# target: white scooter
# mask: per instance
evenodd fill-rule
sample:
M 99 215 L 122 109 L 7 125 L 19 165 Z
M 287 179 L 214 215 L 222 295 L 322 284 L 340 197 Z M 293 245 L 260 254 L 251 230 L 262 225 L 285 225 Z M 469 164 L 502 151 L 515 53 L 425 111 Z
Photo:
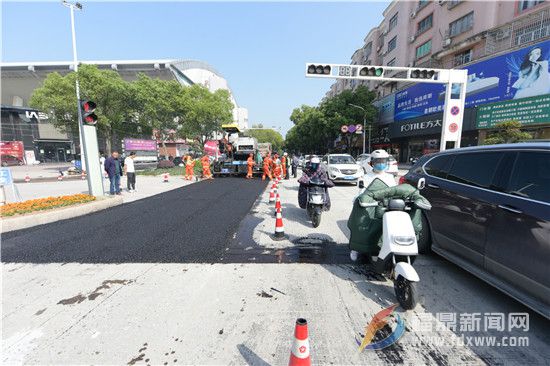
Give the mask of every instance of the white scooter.
M 372 267 L 375 272 L 388 276 L 393 280 L 395 293 L 398 301 L 404 309 L 413 309 L 417 303 L 417 294 L 416 283 L 419 282 L 419 277 L 412 264 L 415 258 L 418 254 L 418 246 L 414 228 L 410 216 L 406 211 L 410 211 L 414 205 L 421 209 L 428 210 L 432 207 L 428 204 L 421 208 L 417 202 L 400 199 L 390 199 L 385 202 L 359 203 L 363 207 L 370 207 L 383 206 L 385 210 L 382 221 L 383 225 L 382 246 L 378 255 L 371 258 Z M 421 190 L 425 185 L 425 179 L 422 178 L 418 181 L 417 188 Z

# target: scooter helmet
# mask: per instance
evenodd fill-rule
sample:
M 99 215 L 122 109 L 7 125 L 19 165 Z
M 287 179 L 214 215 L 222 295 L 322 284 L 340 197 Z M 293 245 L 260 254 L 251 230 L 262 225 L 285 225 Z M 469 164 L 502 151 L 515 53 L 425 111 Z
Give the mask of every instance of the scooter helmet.
M 390 156 L 385 150 L 381 149 L 372 152 L 371 157 L 371 159 L 370 163 L 373 168 L 373 170 L 381 172 L 387 170 L 389 167 L 389 160 Z
M 312 157 L 310 161 L 310 165 L 312 170 L 317 170 L 319 167 L 320 163 L 320 159 L 318 157 L 314 156 L 315 157 Z

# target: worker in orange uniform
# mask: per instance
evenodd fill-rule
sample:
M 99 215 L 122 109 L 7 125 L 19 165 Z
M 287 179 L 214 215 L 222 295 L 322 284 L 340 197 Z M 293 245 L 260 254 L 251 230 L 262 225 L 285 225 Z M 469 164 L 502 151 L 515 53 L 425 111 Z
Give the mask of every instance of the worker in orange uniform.
M 275 154 L 273 161 L 273 176 L 276 178 L 280 179 L 282 171 L 281 170 L 281 162 L 279 158 L 278 154 Z
M 208 155 L 204 155 L 201 159 L 203 178 L 204 179 L 213 179 L 210 168 L 210 160 Z
M 287 173 L 287 153 L 285 152 L 281 160 L 282 174 L 282 179 L 286 179 Z
M 247 160 L 247 173 L 246 178 L 249 179 L 253 179 L 253 168 L 256 164 L 254 160 L 253 155 L 251 152 Z
M 194 170 L 195 160 L 189 155 L 186 156 L 185 165 L 185 175 L 184 179 L 189 180 L 193 180 L 194 176 Z
M 267 179 L 266 178 L 267 175 L 271 181 L 272 179 L 271 169 L 272 163 L 271 154 L 268 152 L 263 160 L 263 173 L 262 180 L 263 180 Z

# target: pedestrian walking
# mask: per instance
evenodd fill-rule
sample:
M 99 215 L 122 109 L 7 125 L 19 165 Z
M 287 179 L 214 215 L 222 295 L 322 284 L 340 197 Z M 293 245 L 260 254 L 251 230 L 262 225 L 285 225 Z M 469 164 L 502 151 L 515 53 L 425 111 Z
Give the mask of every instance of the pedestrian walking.
M 292 160 L 292 173 L 294 178 L 297 178 L 297 168 L 299 164 L 299 158 L 295 155 L 293 155 Z
M 118 151 L 113 151 L 111 155 L 105 161 L 104 165 L 104 169 L 107 174 L 110 181 L 110 195 L 116 195 L 114 194 L 121 195 L 120 184 L 120 178 L 122 174 L 122 168 L 119 159 L 119 155 Z
M 136 179 L 134 163 L 134 160 L 136 156 L 136 152 L 131 152 L 128 157 L 125 158 L 124 163 L 124 172 L 127 177 L 127 188 L 128 192 L 134 192 L 136 191 L 135 187 Z

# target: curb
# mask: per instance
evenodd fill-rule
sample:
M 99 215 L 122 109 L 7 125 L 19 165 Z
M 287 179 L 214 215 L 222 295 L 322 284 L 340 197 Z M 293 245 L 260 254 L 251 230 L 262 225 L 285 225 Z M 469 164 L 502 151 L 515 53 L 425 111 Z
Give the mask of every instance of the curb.
M 30 182 L 25 182 L 25 180 L 23 179 L 18 178 L 13 180 L 15 184 L 16 183 L 22 183 L 29 184 L 33 183 L 50 182 L 56 182 L 58 181 L 57 177 L 36 177 L 38 178 L 29 177 L 31 178 Z M 74 175 L 70 176 L 65 176 L 63 177 L 63 181 L 74 180 L 82 180 L 81 176 L 79 175 Z
M 33 214 L 29 214 L 17 217 L 7 218 L 1 219 L 1 232 L 4 233 L 19 230 L 63 220 L 85 215 L 119 205 L 123 204 L 123 198 L 119 196 L 115 197 L 98 197 L 97 201 L 93 201 L 89 203 L 82 204 L 59 209 L 46 211 Z

